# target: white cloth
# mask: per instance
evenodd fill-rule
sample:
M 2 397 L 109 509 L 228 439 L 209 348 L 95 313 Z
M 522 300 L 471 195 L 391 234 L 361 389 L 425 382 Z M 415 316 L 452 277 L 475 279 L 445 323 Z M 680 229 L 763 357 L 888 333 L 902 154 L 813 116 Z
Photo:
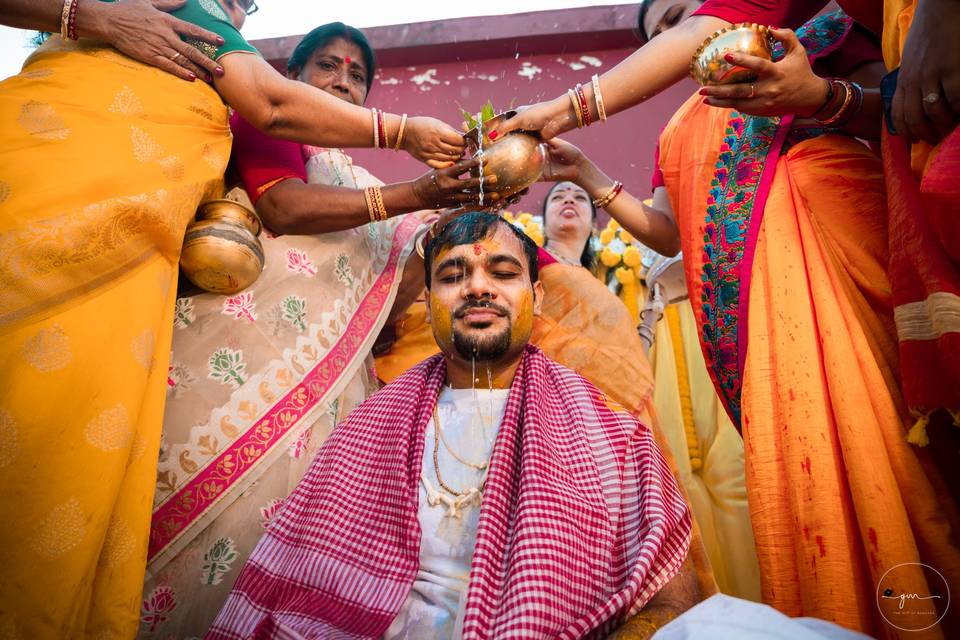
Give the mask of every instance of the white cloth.
M 420 485 L 418 518 L 421 526 L 420 569 L 405 603 L 384 636 L 385 640 L 441 638 L 460 638 L 470 572 L 480 511 L 479 500 L 460 509 L 460 517 L 449 516 L 444 505 L 432 506 L 428 503 L 426 490 L 422 481 Z M 437 406 L 443 438 L 437 448 L 437 458 L 444 483 L 456 491 L 463 491 L 470 487 L 480 487 L 486 473 L 458 461 L 450 452 L 444 442 L 464 461 L 479 464 L 488 461 L 503 416 L 509 389 L 456 389 L 444 388 L 439 397 Z M 436 425 L 432 418 L 426 429 L 422 473 L 436 491 L 444 493 L 438 480 L 434 460 Z
M 695 640 L 705 638 L 712 640 L 869 640 L 869 636 L 849 630 L 824 620 L 813 618 L 790 618 L 769 606 L 721 594 L 716 594 L 692 608 L 663 627 L 653 636 L 653 640 Z

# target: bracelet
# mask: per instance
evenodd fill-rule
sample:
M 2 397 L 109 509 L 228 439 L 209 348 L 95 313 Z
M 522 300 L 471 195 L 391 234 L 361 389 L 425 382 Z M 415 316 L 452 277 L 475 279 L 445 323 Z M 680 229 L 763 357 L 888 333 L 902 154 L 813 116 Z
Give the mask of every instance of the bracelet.
M 372 187 L 368 187 L 363 190 L 365 200 L 369 216 L 370 222 L 375 222 L 377 214 L 372 203 L 372 194 L 371 196 Z
M 843 86 L 845 91 L 845 95 L 842 104 L 836 113 L 829 118 L 816 120 L 821 124 L 826 126 L 833 125 L 843 118 L 851 102 L 854 95 L 854 91 L 851 83 L 844 79 L 837 78 L 832 80 Z
M 403 113 L 401 119 L 397 137 L 394 148 L 395 151 L 400 151 L 405 125 L 408 117 L 406 113 Z
M 815 119 L 825 110 L 830 106 L 836 95 L 834 88 L 834 83 L 833 79 L 828 79 L 828 91 L 827 96 L 823 103 L 823 104 L 810 116 Z
M 577 84 L 575 88 L 577 97 L 580 105 L 583 119 L 584 127 L 588 127 L 592 122 L 592 118 L 584 90 L 581 84 Z
M 580 104 L 575 92 L 573 89 L 568 89 L 567 94 L 571 101 L 573 105 L 576 118 L 577 122 L 577 128 L 583 128 L 583 116 L 580 108 Z
M 383 200 L 381 188 L 380 186 L 369 187 L 372 194 L 372 199 L 374 207 L 375 221 L 385 221 L 388 217 L 388 213 Z
M 61 19 L 61 37 L 65 42 L 68 38 L 68 29 L 69 17 L 75 0 L 65 0 L 62 8 Z
M 79 39 L 76 26 L 78 9 L 80 0 L 73 0 L 68 18 L 67 31 L 68 38 L 76 41 Z
M 373 148 L 379 148 L 379 133 L 377 112 L 377 108 L 372 108 L 371 111 L 373 122 Z
M 609 190 L 600 197 L 593 201 L 594 206 L 598 208 L 605 208 L 620 194 L 623 189 L 623 183 L 616 180 Z
M 378 111 L 378 119 L 377 121 L 379 133 L 379 139 L 380 143 L 379 148 L 385 149 L 389 147 L 387 136 L 386 121 L 386 114 L 382 111 Z
M 594 94 L 594 99 L 597 110 L 599 120 L 604 123 L 607 118 L 601 92 L 600 86 L 599 75 L 595 73 L 592 78 L 592 83 Z

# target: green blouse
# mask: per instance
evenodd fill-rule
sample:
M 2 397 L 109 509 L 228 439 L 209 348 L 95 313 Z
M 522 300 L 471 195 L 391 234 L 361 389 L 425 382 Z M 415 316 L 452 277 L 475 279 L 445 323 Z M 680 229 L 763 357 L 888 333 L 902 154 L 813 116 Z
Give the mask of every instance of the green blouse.
M 223 38 L 225 42 L 220 47 L 192 38 L 184 38 L 184 41 L 197 48 L 211 59 L 216 60 L 229 53 L 240 52 L 259 54 L 257 50 L 247 42 L 232 23 L 226 11 L 217 0 L 187 0 L 183 7 L 172 12 L 171 15 L 217 34 Z

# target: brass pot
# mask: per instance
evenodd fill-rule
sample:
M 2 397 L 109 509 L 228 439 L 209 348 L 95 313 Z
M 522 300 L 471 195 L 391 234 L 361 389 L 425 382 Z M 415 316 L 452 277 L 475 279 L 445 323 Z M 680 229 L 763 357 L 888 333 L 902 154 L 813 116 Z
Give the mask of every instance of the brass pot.
M 517 111 L 507 111 L 482 124 L 483 146 L 482 153 L 486 161 L 483 171 L 484 176 L 497 175 L 496 185 L 490 187 L 490 191 L 496 191 L 501 197 L 500 203 L 508 197 L 528 187 L 541 177 L 545 160 L 544 152 L 538 134 L 521 131 L 514 131 L 494 141 L 489 140 L 488 134 L 491 129 L 503 121 L 515 115 Z M 480 127 L 475 127 L 466 133 L 465 137 L 474 155 L 480 152 Z M 474 177 L 479 175 L 479 169 L 474 169 L 470 171 Z M 484 205 L 490 204 L 485 200 Z
M 751 23 L 741 23 L 729 26 L 714 33 L 704 41 L 694 54 L 690 67 L 690 74 L 701 86 L 729 84 L 755 81 L 757 76 L 755 71 L 727 62 L 723 57 L 730 53 L 741 53 L 772 60 L 769 27 Z
M 262 225 L 256 213 L 240 203 L 231 200 L 217 199 L 201 203 L 194 222 L 190 223 L 187 228 L 180 260 L 181 270 L 191 282 L 208 292 L 227 295 L 237 293 L 254 283 L 262 271 L 264 264 L 263 248 L 258 237 L 262 229 Z

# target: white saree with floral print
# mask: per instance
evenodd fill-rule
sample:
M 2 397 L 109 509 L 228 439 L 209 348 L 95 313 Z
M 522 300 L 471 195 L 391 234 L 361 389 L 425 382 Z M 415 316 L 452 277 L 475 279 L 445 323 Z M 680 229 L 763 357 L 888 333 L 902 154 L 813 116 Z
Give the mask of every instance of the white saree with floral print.
M 158 638 L 202 636 L 226 598 L 242 566 L 278 507 L 304 474 L 312 458 L 335 424 L 378 387 L 369 350 L 390 312 L 417 229 L 423 224 L 421 214 L 411 214 L 345 231 L 311 236 L 262 236 L 266 267 L 255 284 L 233 297 L 206 293 L 178 299 L 163 432 L 139 637 Z M 340 151 L 305 147 L 308 182 L 356 187 L 382 184 Z

